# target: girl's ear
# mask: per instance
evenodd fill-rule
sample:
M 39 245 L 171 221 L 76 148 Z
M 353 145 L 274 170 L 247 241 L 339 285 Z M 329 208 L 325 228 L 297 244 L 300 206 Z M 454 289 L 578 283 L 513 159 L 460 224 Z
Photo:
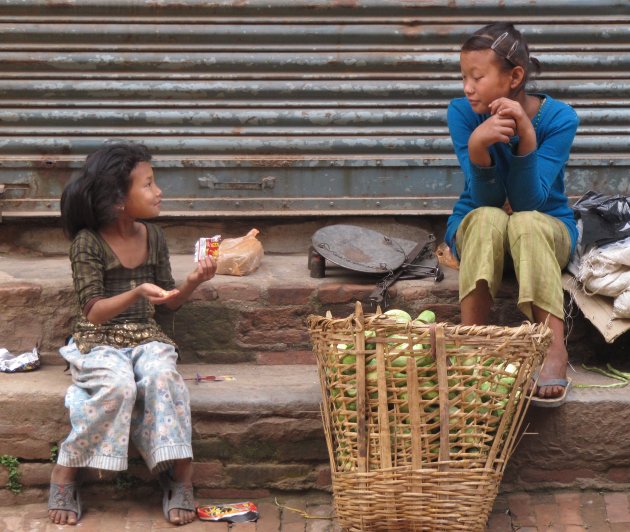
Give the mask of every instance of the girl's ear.
M 523 82 L 525 77 L 525 71 L 523 67 L 519 66 L 516 66 L 512 69 L 511 73 L 510 88 L 513 90 L 520 86 Z

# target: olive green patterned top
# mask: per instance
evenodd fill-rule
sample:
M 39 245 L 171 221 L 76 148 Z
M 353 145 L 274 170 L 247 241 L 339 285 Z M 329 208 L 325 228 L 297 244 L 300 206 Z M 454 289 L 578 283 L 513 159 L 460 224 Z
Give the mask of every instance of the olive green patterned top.
M 144 298 L 140 298 L 125 311 L 106 323 L 99 325 L 92 324 L 85 318 L 93 304 L 100 299 L 114 296 L 129 290 L 143 283 L 153 283 L 166 290 L 174 289 L 175 284 L 171 271 L 168 248 L 163 231 L 156 225 L 146 223 L 148 243 L 148 258 L 142 265 L 132 269 L 124 267 L 106 241 L 96 232 L 86 229 L 81 230 L 76 236 L 71 244 L 70 253 L 74 286 L 80 310 L 80 314 L 73 330 L 73 338 L 80 351 L 85 354 L 98 345 L 107 345 L 120 348 L 133 347 L 152 341 L 159 341 L 175 345 L 154 320 L 154 306 Z

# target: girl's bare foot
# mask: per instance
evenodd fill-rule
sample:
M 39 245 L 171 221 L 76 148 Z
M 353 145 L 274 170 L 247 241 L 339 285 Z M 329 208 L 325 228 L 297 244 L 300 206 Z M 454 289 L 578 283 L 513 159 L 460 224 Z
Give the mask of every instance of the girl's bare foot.
M 51 484 L 63 485 L 74 482 L 78 471 L 78 468 L 65 467 L 57 464 L 53 469 L 51 476 Z M 67 510 L 56 509 L 52 509 L 48 511 L 48 513 L 50 519 L 53 523 L 61 525 L 76 525 L 78 521 L 78 517 L 75 512 Z

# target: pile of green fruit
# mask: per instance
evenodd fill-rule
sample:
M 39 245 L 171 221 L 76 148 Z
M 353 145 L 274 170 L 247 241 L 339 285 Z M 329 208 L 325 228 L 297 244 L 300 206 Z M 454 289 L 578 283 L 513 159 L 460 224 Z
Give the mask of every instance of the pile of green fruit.
M 392 309 L 384 313 L 388 325 L 380 328 L 377 321 L 375 327 L 364 330 L 365 340 L 366 409 L 368 426 L 375 427 L 378 422 L 378 402 L 376 344 L 380 342 L 384 353 L 388 411 L 393 447 L 399 447 L 397 452 L 405 454 L 410 444 L 411 422 L 409 411 L 407 364 L 409 358 L 414 359 L 417 370 L 420 405 L 426 450 L 437 458 L 439 442 L 439 397 L 436 365 L 431 353 L 431 347 L 426 324 L 435 323 L 436 317 L 433 311 L 425 310 L 414 320 L 404 310 Z M 451 457 L 480 457 L 492 442 L 494 435 L 507 406 L 519 369 L 516 364 L 508 363 L 491 353 L 472 345 L 447 344 L 448 366 L 449 437 Z M 329 373 L 329 387 L 335 432 L 341 436 L 340 441 L 354 440 L 357 431 L 356 400 L 357 393 L 356 372 L 357 352 L 353 343 L 341 342 L 330 347 L 336 362 L 335 372 Z M 337 457 L 342 470 L 350 470 L 355 466 L 350 448 L 341 446 Z

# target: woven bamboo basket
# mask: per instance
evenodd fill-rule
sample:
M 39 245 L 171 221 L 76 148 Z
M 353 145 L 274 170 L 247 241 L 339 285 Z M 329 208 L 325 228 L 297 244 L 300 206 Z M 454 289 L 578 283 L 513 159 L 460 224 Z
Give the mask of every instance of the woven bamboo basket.
M 355 313 L 343 320 L 311 315 L 308 319 L 309 331 L 317 359 L 323 396 L 322 413 L 331 466 L 334 503 L 341 526 L 350 531 L 484 531 L 508 459 L 515 445 L 530 396 L 528 384 L 535 369 L 541 364 L 553 334 L 547 326 L 525 322 L 520 327 L 430 325 L 415 320 L 407 324 L 379 312 L 364 315 L 358 301 Z

